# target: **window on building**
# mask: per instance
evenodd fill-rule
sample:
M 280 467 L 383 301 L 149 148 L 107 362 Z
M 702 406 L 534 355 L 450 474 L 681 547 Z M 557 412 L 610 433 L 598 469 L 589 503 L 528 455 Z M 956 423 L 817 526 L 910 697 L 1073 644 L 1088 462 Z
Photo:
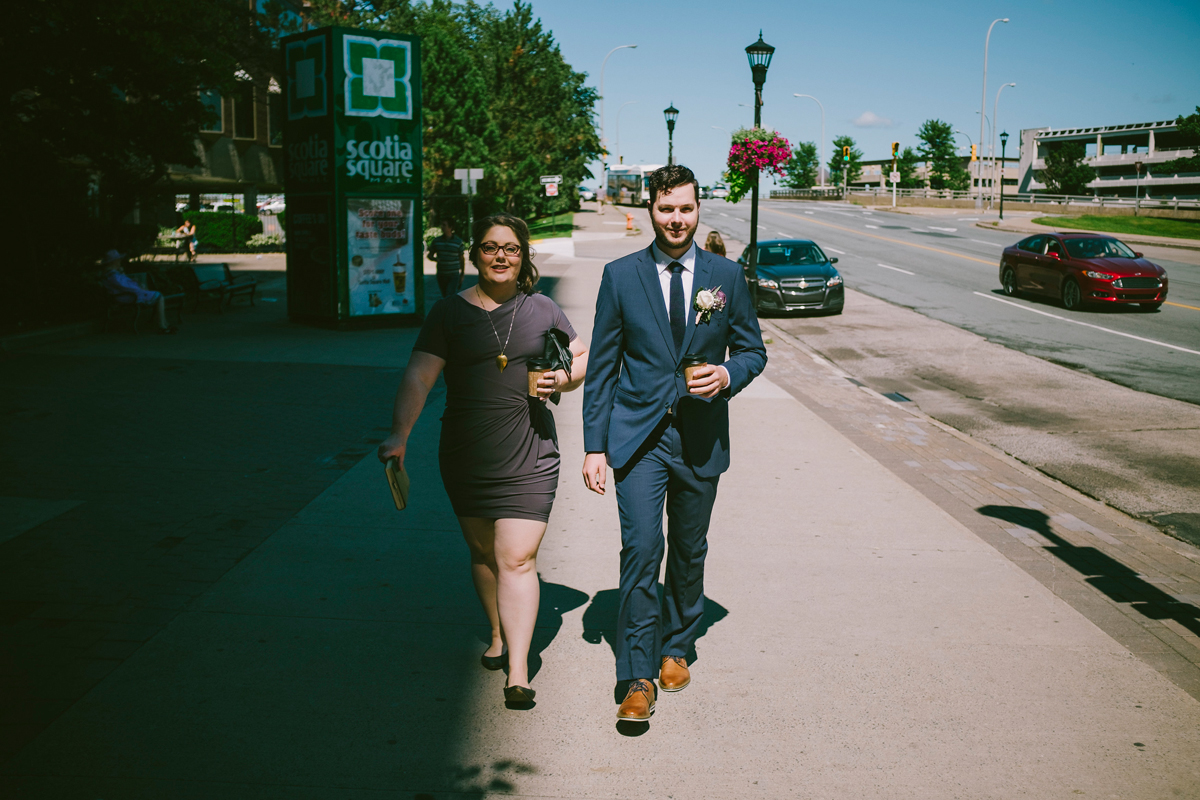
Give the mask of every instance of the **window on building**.
M 245 81 L 239 85 L 236 93 L 233 97 L 233 132 L 234 138 L 243 139 L 256 139 L 256 127 L 253 84 Z
M 268 91 L 268 139 L 271 146 L 282 146 L 283 125 L 286 115 L 285 99 L 280 90 L 279 84 L 272 77 Z
M 201 90 L 199 94 L 201 102 L 209 113 L 209 117 L 201 126 L 201 131 L 220 133 L 224 132 L 224 121 L 222 97 L 218 92 L 210 90 Z

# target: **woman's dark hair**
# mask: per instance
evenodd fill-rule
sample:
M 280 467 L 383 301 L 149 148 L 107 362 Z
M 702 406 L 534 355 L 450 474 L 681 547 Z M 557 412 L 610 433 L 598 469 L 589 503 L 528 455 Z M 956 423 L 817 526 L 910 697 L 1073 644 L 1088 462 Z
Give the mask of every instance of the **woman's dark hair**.
M 530 239 L 528 227 L 524 220 L 509 214 L 499 213 L 482 218 L 473 223 L 472 240 L 469 256 L 472 263 L 478 268 L 479 249 L 488 231 L 493 227 L 499 226 L 509 228 L 516 237 L 521 248 L 521 262 L 517 279 L 517 289 L 527 294 L 533 294 L 535 286 L 539 279 L 539 273 L 532 260 L 533 252 L 530 247 Z
M 648 178 L 649 202 L 652 207 L 659 194 L 670 192 L 674 189 L 684 185 L 691 184 L 694 190 L 697 203 L 699 202 L 699 186 L 693 172 L 687 167 L 676 164 L 662 167 L 652 172 Z

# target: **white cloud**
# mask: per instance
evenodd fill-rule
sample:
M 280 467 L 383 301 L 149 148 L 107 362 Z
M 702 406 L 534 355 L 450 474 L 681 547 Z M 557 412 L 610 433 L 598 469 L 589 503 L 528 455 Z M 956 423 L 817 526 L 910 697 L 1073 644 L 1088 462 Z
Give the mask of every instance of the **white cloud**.
M 867 111 L 851 122 L 857 127 L 864 128 L 890 128 L 895 126 L 891 119 L 881 117 L 870 111 Z

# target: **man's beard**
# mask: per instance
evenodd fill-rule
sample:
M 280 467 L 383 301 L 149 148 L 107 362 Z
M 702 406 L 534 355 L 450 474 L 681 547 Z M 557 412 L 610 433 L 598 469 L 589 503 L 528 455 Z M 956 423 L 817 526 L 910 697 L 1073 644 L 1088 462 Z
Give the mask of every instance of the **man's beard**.
M 688 235 L 686 240 L 679 245 L 673 245 L 666 237 L 666 229 L 658 226 L 654 221 L 653 216 L 651 216 L 651 223 L 655 233 L 655 241 L 661 251 L 667 248 L 674 249 L 681 248 L 686 249 L 690 248 L 694 240 L 695 235 L 698 229 L 698 225 L 688 230 Z

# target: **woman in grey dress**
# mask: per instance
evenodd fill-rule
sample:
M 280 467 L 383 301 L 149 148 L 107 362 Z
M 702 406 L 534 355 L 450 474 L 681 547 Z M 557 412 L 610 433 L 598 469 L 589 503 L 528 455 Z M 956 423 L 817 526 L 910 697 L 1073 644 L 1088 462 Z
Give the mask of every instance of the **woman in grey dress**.
M 546 402 L 555 391 L 570 391 L 584 383 L 587 350 L 556 303 L 533 290 L 539 276 L 530 256 L 528 227 L 520 218 L 502 214 L 480 219 L 474 226 L 470 259 L 479 272 L 479 283 L 434 304 L 423 326 L 396 396 L 391 434 L 378 448 L 381 462 L 395 455 L 403 463 L 408 437 L 439 374 L 443 374 L 448 392 L 439 448 L 441 475 L 470 551 L 472 580 L 492 628 L 492 643 L 480 659 L 489 670 L 509 666 L 505 697 L 509 704 L 526 705 L 534 699 L 526 664 L 540 598 L 536 558 L 554 498 L 560 461 L 553 417 Z M 546 332 L 555 327 L 567 333 L 573 358 L 572 370 L 546 371 L 537 382 L 537 400 L 528 396 L 527 361 L 543 356 Z

